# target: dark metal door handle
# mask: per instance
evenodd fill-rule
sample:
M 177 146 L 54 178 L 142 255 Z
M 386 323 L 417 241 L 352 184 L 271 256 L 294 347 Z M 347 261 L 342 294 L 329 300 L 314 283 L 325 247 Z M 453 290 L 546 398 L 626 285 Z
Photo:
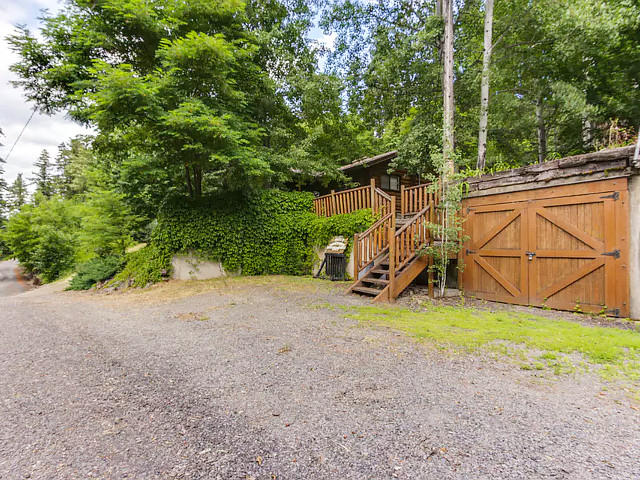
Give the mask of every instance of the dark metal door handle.
M 532 261 L 534 256 L 536 255 L 535 252 L 526 252 L 524 253 L 528 256 L 528 260 L 531 261 Z

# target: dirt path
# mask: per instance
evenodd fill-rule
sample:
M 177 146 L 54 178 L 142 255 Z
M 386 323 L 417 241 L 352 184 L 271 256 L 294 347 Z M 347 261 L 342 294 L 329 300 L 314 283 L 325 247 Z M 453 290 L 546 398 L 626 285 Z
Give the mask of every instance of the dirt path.
M 316 291 L 267 285 L 228 288 L 171 301 L 156 294 L 111 296 L 36 291 L 0 300 L 0 478 L 218 478 L 222 479 L 505 478 L 640 478 L 640 415 L 613 395 L 601 395 L 603 385 L 591 377 L 540 380 L 534 374 L 466 355 L 442 355 L 389 330 L 357 326 L 338 312 L 317 306 L 321 302 L 354 302 L 321 285 Z

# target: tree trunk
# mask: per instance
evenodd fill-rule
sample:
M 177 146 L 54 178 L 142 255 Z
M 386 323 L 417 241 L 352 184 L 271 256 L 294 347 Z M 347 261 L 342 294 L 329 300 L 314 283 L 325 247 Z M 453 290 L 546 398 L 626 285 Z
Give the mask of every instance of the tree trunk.
M 443 151 L 445 166 L 448 174 L 454 173 L 454 87 L 453 61 L 453 10 L 452 6 L 453 0 L 442 0 L 442 6 L 445 25 L 444 29 L 443 48 L 443 137 Z
M 440 269 L 439 287 L 440 295 L 444 294 L 446 283 L 446 269 L 448 262 L 448 237 L 452 219 L 450 213 L 448 193 L 450 187 L 449 182 L 455 171 L 454 156 L 454 84 L 453 19 L 453 0 L 442 0 L 442 13 L 444 20 L 444 31 L 441 56 L 443 65 L 442 81 L 443 95 L 443 162 L 440 183 L 440 206 L 444 208 L 442 218 L 438 228 L 441 241 L 439 257 Z
M 485 168 L 486 162 L 487 136 L 489 105 L 490 75 L 490 67 L 492 50 L 493 0 L 485 0 L 485 7 L 484 38 L 484 47 L 483 64 L 481 84 L 481 99 L 479 124 L 478 147 L 477 169 L 482 172 Z
M 185 175 L 187 186 L 189 196 L 193 199 L 194 197 L 194 193 L 191 178 L 191 173 L 188 164 L 185 164 Z
M 202 167 L 198 165 L 194 165 L 193 169 L 194 175 L 194 179 L 193 183 L 194 193 L 195 198 L 200 198 L 202 195 Z
M 542 95 L 540 95 L 536 101 L 536 116 L 537 122 L 538 144 L 538 163 L 542 163 L 545 161 L 547 154 L 547 134 L 544 117 L 544 104 Z

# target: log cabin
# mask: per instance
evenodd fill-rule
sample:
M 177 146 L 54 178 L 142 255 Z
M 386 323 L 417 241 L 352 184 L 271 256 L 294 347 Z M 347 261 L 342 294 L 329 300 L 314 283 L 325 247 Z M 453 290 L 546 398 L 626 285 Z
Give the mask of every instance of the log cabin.
M 411 187 L 421 184 L 419 176 L 408 174 L 406 170 L 396 169 L 391 166 L 391 162 L 398 156 L 398 152 L 394 150 L 375 156 L 358 160 L 338 168 L 342 173 L 361 186 L 368 186 L 375 180 L 375 186 L 391 196 L 396 197 L 396 207 L 399 211 L 401 204 L 401 191 L 402 187 Z

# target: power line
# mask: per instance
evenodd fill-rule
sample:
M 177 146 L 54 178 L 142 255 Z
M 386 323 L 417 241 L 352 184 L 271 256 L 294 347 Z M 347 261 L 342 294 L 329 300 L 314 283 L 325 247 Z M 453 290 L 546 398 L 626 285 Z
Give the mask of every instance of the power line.
M 20 139 L 25 130 L 30 122 L 36 111 L 36 110 L 35 106 L 31 114 L 14 143 L 4 160 L 7 161 L 12 152 Z

